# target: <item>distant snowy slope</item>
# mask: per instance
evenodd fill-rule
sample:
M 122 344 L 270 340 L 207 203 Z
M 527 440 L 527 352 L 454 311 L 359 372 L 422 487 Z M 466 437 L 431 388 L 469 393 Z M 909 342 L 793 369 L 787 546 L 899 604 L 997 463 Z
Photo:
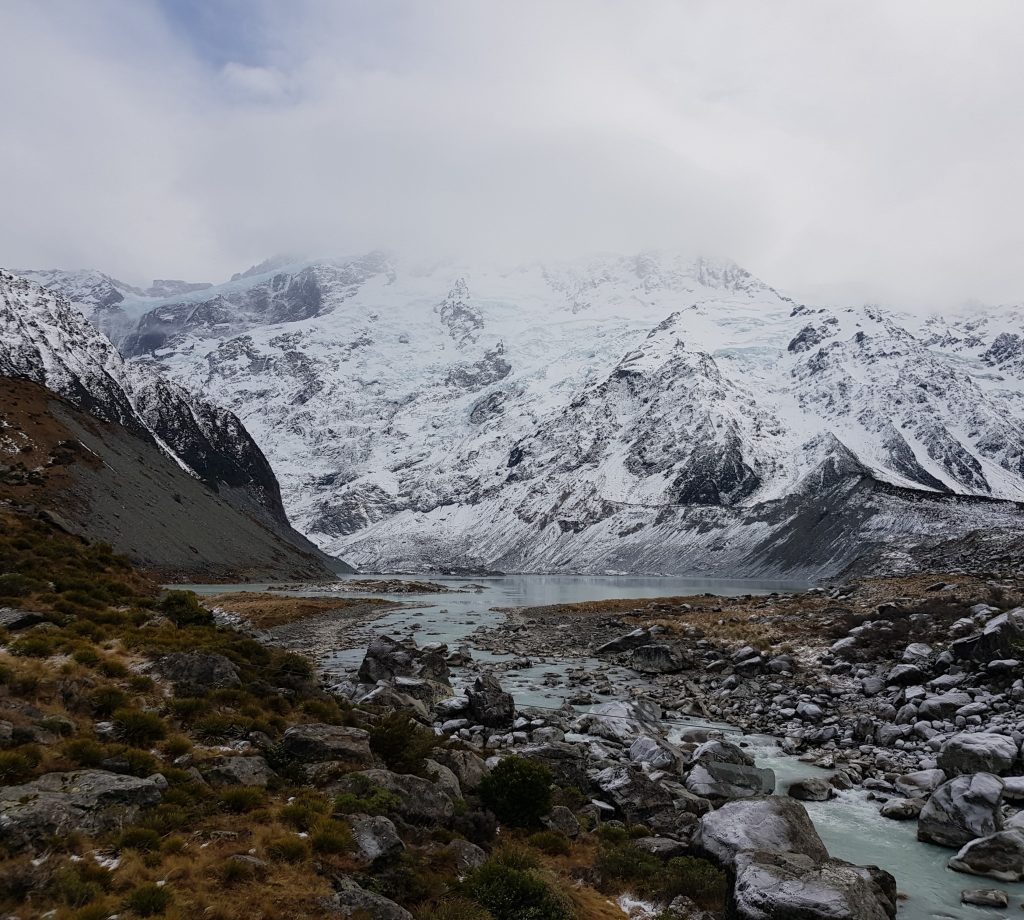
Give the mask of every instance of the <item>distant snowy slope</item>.
M 980 526 L 1019 526 L 1024 490 L 1024 340 L 1017 310 L 979 310 L 957 317 L 914 318 L 871 306 L 853 309 L 797 304 L 729 261 L 656 253 L 505 267 L 451 264 L 418 265 L 380 252 L 349 259 L 268 262 L 215 287 L 161 297 L 125 292 L 132 319 L 116 341 L 135 364 L 152 366 L 236 413 L 266 453 L 282 484 L 285 506 L 300 528 L 327 549 L 377 568 L 481 567 L 511 570 L 734 571 L 834 571 L 868 547 L 933 539 Z

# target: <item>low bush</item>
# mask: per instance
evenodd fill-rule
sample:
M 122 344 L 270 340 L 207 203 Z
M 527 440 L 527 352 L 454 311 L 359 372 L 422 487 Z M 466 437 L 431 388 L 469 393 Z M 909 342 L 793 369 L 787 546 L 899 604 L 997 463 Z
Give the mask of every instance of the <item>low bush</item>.
M 326 820 L 319 824 L 310 836 L 310 843 L 314 852 L 324 855 L 336 855 L 352 850 L 353 840 L 351 831 L 347 825 L 335 820 Z
M 141 710 L 123 707 L 112 712 L 112 718 L 115 736 L 125 743 L 139 747 L 146 747 L 166 737 L 167 729 L 165 724 L 158 714 Z
M 388 714 L 379 722 L 370 729 L 369 743 L 372 751 L 394 772 L 423 776 L 426 771 L 425 762 L 431 753 L 436 742 L 433 732 L 425 728 L 406 714 L 398 711 Z
M 310 844 L 305 840 L 298 837 L 281 837 L 271 841 L 267 846 L 267 854 L 273 859 L 291 863 L 302 862 L 310 856 Z
M 479 904 L 464 898 L 447 898 L 435 907 L 419 914 L 420 920 L 494 920 L 494 915 Z
M 121 834 L 117 842 L 118 849 L 136 850 L 142 852 L 148 852 L 160 848 L 160 835 L 152 828 L 137 826 L 126 828 Z
M 171 590 L 156 605 L 156 611 L 165 616 L 178 627 L 195 626 L 209 626 L 214 622 L 212 613 L 200 605 L 196 596 L 193 592 L 176 590 Z
M 14 784 L 26 781 L 31 778 L 40 760 L 39 752 L 31 748 L 24 748 L 16 750 L 0 751 L 0 784 Z
M 555 831 L 546 830 L 534 833 L 528 839 L 529 845 L 550 856 L 567 855 L 571 850 L 571 843 L 565 834 Z
M 144 884 L 134 889 L 127 898 L 126 906 L 141 917 L 149 917 L 163 914 L 170 906 L 173 900 L 172 893 L 168 886 L 161 886 L 154 884 Z
M 489 859 L 466 878 L 463 888 L 466 894 L 489 911 L 496 920 L 571 920 L 574 913 L 568 902 L 564 900 L 548 881 L 535 871 L 511 868 Z
M 479 790 L 482 802 L 504 823 L 520 827 L 530 827 L 538 825 L 541 817 L 551 810 L 551 773 L 547 765 L 524 758 L 511 756 L 502 759 L 494 769 L 484 778 Z
M 262 806 L 266 799 L 266 791 L 260 787 L 252 786 L 234 786 L 222 789 L 218 794 L 218 798 L 221 805 L 225 810 L 235 813 L 242 813 L 249 812 Z

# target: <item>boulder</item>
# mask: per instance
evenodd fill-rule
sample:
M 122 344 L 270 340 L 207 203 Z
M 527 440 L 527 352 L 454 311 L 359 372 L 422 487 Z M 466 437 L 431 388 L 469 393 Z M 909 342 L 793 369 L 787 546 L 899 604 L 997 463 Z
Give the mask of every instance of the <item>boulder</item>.
M 913 820 L 918 818 L 924 805 L 923 800 L 908 798 L 893 798 L 883 804 L 879 811 L 881 816 L 894 820 Z
M 582 745 L 565 742 L 550 742 L 543 744 L 529 745 L 516 752 L 524 757 L 541 762 L 547 766 L 551 772 L 554 783 L 564 787 L 573 787 L 582 791 L 589 789 L 590 783 L 586 750 Z
M 624 765 L 607 767 L 595 779 L 595 784 L 627 823 L 646 825 L 653 828 L 665 827 L 667 818 L 669 827 L 674 827 L 674 808 L 672 796 L 663 785 L 654 781 L 638 768 Z
M 968 694 L 956 691 L 951 691 L 926 698 L 919 704 L 918 713 L 920 719 L 928 721 L 936 720 L 945 721 L 953 719 L 960 708 L 971 703 L 972 699 Z
M 596 705 L 578 719 L 577 725 L 580 732 L 591 734 L 618 743 L 630 745 L 641 735 L 657 737 L 661 735 L 662 709 L 656 703 L 646 700 L 613 701 Z
M 374 920 L 414 920 L 413 915 L 396 903 L 380 895 L 367 891 L 348 878 L 335 878 L 334 883 L 339 890 L 321 901 L 323 908 L 344 917 L 359 920 L 370 918 Z
M 630 747 L 629 752 L 629 759 L 635 763 L 647 763 L 652 769 L 667 770 L 673 770 L 679 762 L 680 754 L 664 740 L 643 736 L 636 739 Z
M 478 788 L 489 771 L 484 760 L 477 755 L 469 751 L 445 748 L 432 751 L 432 759 L 451 770 L 457 779 L 462 790 L 472 792 Z
M 1002 829 L 1001 805 L 1003 784 L 999 778 L 991 774 L 980 773 L 955 777 L 937 788 L 923 808 L 918 821 L 918 839 L 943 846 L 959 848 L 973 839 L 990 835 Z
M 405 850 L 405 846 L 398 834 L 394 824 L 388 818 L 381 816 L 370 816 L 363 814 L 355 814 L 347 817 L 358 855 L 366 861 L 371 863 L 390 858 Z
M 948 779 L 944 771 L 937 769 L 928 769 L 914 772 L 898 777 L 895 782 L 895 788 L 902 795 L 909 797 L 926 797 Z
M 265 787 L 277 776 L 262 756 L 223 756 L 204 762 L 199 767 L 205 781 L 214 787 L 238 785 Z
M 431 759 L 426 759 L 424 763 L 425 772 L 428 778 L 432 781 L 455 802 L 462 798 L 462 790 L 457 777 L 451 769 Z
M 794 799 L 774 795 L 729 802 L 701 816 L 695 835 L 695 844 L 715 861 L 731 871 L 736 868 L 738 854 L 748 851 L 760 851 L 801 854 L 819 864 L 828 858 L 828 854 L 804 807 Z
M 1009 897 L 1007 892 L 999 889 L 969 889 L 961 891 L 961 903 L 968 905 L 1001 909 L 1008 907 Z
M 1024 879 L 1024 831 L 1012 829 L 975 839 L 965 844 L 957 854 L 948 861 L 949 868 L 962 872 L 982 876 L 987 876 L 1002 882 L 1018 882 Z
M 54 836 L 64 836 L 76 830 L 89 834 L 105 833 L 133 822 L 141 808 L 159 804 L 166 781 L 161 777 L 142 778 L 96 770 L 85 770 L 72 772 L 47 774 L 32 782 L 14 786 L 0 787 L 0 841 L 13 850 L 44 843 Z
M 12 632 L 31 627 L 46 620 L 46 615 L 39 612 L 19 608 L 5 607 L 0 607 L 0 628 Z
M 984 772 L 998 775 L 1009 773 L 1017 763 L 1019 754 L 1018 745 L 1008 736 L 984 732 L 976 733 L 961 733 L 951 736 L 941 747 L 938 759 L 938 766 L 950 776 Z
M 996 659 L 1006 659 L 1012 657 L 1016 647 L 1024 638 L 1024 608 L 1016 608 L 1005 613 L 995 616 L 986 623 L 982 631 L 955 641 L 950 645 L 950 650 L 956 660 L 972 660 L 978 662 L 986 662 Z
M 747 851 L 737 856 L 730 917 L 740 920 L 894 920 L 897 911 L 896 882 L 889 873 L 875 867 L 860 867 L 835 859 L 816 860 L 804 854 L 788 852 Z
M 482 848 L 465 839 L 457 838 L 448 843 L 446 850 L 452 855 L 456 867 L 460 874 L 465 874 L 482 865 L 486 860 L 486 853 Z
M 578 837 L 581 831 L 581 827 L 577 818 L 569 808 L 563 805 L 557 805 L 552 808 L 550 813 L 541 820 L 544 826 L 551 830 L 559 832 L 572 839 Z
M 676 673 L 684 669 L 689 663 L 676 647 L 662 643 L 646 644 L 633 649 L 629 657 L 629 666 L 635 670 L 647 674 L 665 674 Z
M 803 801 L 826 801 L 835 795 L 835 789 L 825 778 L 813 777 L 795 781 L 791 784 L 787 793 L 791 797 Z
M 345 761 L 359 765 L 370 765 L 373 759 L 370 749 L 368 732 L 359 728 L 321 723 L 311 723 L 293 726 L 285 731 L 281 743 L 283 750 L 289 755 L 305 763 L 315 763 Z
M 227 688 L 237 688 L 241 686 L 239 675 L 233 663 L 225 656 L 212 653 L 184 652 L 165 655 L 153 662 L 153 670 L 160 676 L 174 684 L 176 694 L 182 696 L 201 696 L 212 690 Z
M 402 643 L 386 635 L 380 635 L 371 640 L 359 669 L 358 676 L 361 682 L 372 684 L 380 682 L 393 683 L 396 678 L 418 678 L 450 686 L 450 673 L 447 662 L 447 648 L 443 646 L 418 648 L 414 642 Z
M 489 727 L 500 728 L 512 726 L 515 716 L 515 705 L 512 695 L 504 691 L 496 678 L 490 673 L 477 677 L 471 689 L 467 691 L 470 714 L 475 721 Z
M 685 780 L 685 786 L 688 791 L 697 796 L 712 799 L 733 799 L 767 795 L 771 794 L 775 787 L 775 775 L 773 770 L 713 760 L 708 760 L 692 767 Z
M 646 628 L 641 628 L 603 644 L 594 650 L 596 655 L 611 654 L 619 652 L 629 651 L 640 646 L 650 643 L 653 634 L 651 630 Z
M 414 824 L 440 825 L 448 823 L 454 815 L 455 808 L 452 799 L 435 785 L 432 781 L 408 774 L 397 774 L 387 770 L 373 769 L 348 774 L 340 778 L 332 785 L 332 791 L 353 793 L 357 795 L 365 795 L 368 787 L 376 786 L 396 796 L 399 802 L 394 811 L 403 819 Z

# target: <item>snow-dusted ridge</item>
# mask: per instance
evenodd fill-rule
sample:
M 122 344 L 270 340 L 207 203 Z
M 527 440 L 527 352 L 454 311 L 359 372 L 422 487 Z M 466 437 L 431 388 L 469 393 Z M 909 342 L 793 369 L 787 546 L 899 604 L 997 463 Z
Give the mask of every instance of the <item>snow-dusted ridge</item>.
M 168 296 L 125 290 L 116 322 L 102 296 L 89 294 L 81 278 L 40 278 L 76 298 L 136 366 L 151 365 L 237 414 L 274 465 L 292 521 L 326 549 L 367 568 L 401 569 L 467 566 L 512 570 L 695 572 L 832 572 L 869 547 L 931 539 L 985 526 L 1020 527 L 1024 486 L 1024 326 L 1015 308 L 976 309 L 959 317 L 914 317 L 877 307 L 845 308 L 799 305 L 729 261 L 654 253 L 596 257 L 576 263 L 506 267 L 448 264 L 419 266 L 381 252 L 349 259 L 267 262 L 225 284 Z

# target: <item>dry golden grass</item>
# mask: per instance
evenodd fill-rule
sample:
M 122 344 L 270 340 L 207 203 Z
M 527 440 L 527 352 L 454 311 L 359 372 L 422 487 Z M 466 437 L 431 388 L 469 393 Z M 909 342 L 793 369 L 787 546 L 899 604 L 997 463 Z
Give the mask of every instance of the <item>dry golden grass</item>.
M 232 592 L 201 598 L 201 602 L 210 609 L 218 607 L 238 615 L 256 628 L 268 629 L 316 617 L 332 614 L 342 617 L 362 615 L 373 609 L 398 606 L 396 602 L 375 598 L 297 597 L 268 593 L 241 592 Z

